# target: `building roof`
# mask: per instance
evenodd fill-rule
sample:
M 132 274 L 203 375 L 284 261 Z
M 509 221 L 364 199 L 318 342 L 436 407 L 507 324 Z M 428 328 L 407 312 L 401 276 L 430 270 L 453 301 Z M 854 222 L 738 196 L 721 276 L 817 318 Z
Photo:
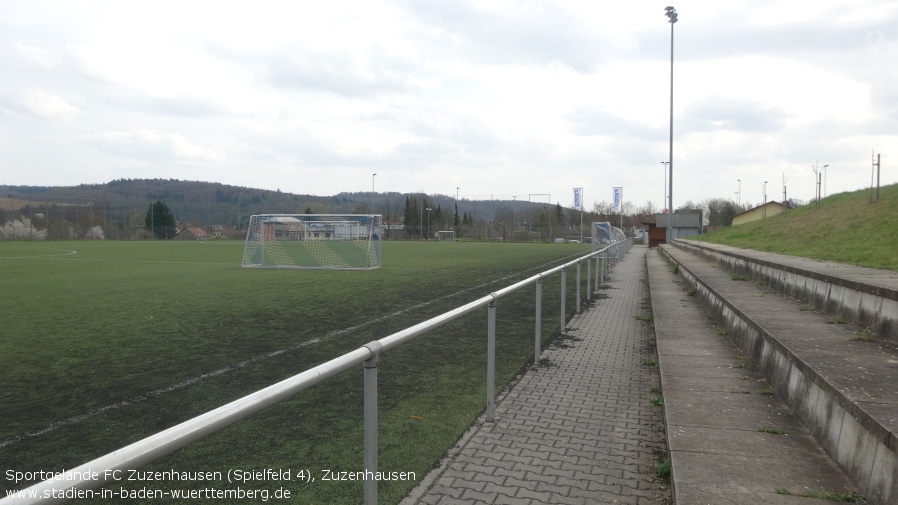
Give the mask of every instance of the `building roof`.
M 208 238 L 209 234 L 203 229 L 198 227 L 193 227 L 188 226 L 188 227 L 184 228 L 197 238 Z
M 779 206 L 789 210 L 790 206 L 774 201 L 770 201 L 765 204 L 759 205 L 750 209 L 734 215 L 733 218 L 748 213 L 766 206 Z

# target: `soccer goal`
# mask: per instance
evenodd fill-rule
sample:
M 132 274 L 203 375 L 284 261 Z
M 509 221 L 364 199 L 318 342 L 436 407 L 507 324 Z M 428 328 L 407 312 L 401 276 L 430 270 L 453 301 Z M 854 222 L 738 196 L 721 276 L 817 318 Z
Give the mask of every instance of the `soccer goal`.
M 334 269 L 365 270 L 379 268 L 381 264 L 382 216 L 375 215 L 268 214 L 251 216 L 245 246 L 242 263 L 242 267 L 265 268 Z
M 456 233 L 452 229 L 448 231 L 438 231 L 438 241 L 447 241 L 456 242 Z

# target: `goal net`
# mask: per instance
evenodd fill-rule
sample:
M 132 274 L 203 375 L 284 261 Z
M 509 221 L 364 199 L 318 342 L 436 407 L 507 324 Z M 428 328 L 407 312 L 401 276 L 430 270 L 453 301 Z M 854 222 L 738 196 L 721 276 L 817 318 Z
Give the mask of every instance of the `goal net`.
M 452 242 L 456 241 L 456 233 L 452 229 L 448 231 L 438 231 L 438 240 L 441 241 L 452 241 Z
M 376 215 L 268 214 L 251 216 L 245 246 L 242 263 L 242 267 L 269 268 L 333 269 L 348 269 L 363 270 L 379 268 L 381 263 L 382 216 Z

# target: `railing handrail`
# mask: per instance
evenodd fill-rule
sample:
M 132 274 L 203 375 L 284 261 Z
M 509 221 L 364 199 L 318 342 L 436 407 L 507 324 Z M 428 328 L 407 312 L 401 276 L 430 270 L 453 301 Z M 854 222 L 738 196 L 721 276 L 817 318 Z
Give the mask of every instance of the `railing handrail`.
M 64 495 L 63 491 L 72 489 L 87 490 L 99 487 L 114 477 L 113 471 L 137 468 L 169 454 L 331 377 L 360 364 L 376 359 L 379 354 L 413 338 L 443 325 L 480 308 L 494 306 L 498 299 L 555 273 L 560 272 L 585 260 L 595 257 L 628 240 L 614 243 L 563 264 L 542 272 L 410 327 L 406 328 L 269 386 L 100 457 L 21 490 L 11 492 L 8 496 L 0 498 L 0 505 L 54 503 L 65 502 L 68 498 L 52 495 Z

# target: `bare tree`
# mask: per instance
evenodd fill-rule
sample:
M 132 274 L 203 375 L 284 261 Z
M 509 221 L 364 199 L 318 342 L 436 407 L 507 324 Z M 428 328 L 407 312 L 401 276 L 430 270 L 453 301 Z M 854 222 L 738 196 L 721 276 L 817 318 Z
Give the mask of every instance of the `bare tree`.
M 636 209 L 636 214 L 642 216 L 650 216 L 655 214 L 659 211 L 652 202 L 651 200 L 646 200 L 644 205 Z

